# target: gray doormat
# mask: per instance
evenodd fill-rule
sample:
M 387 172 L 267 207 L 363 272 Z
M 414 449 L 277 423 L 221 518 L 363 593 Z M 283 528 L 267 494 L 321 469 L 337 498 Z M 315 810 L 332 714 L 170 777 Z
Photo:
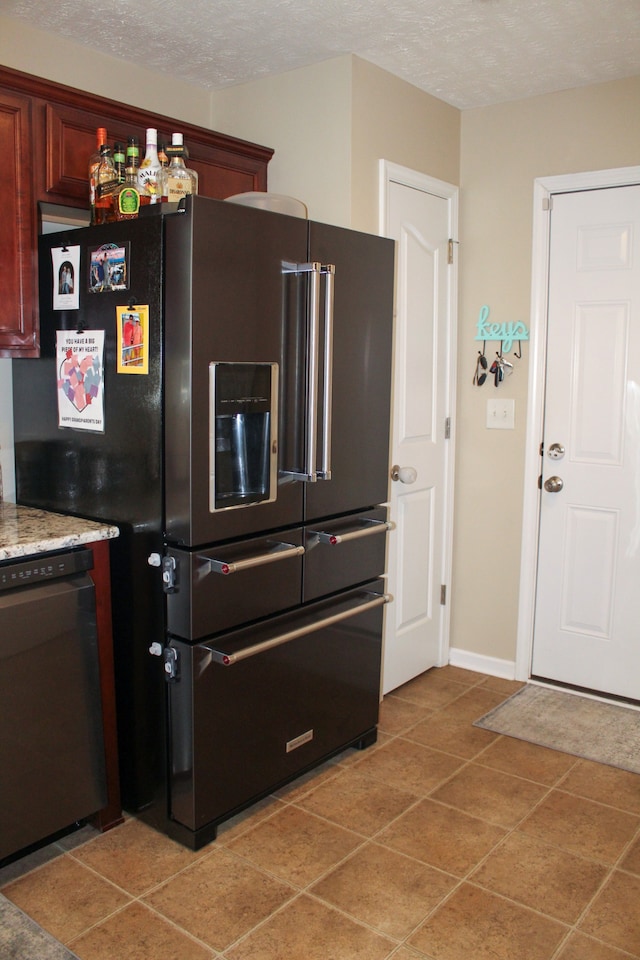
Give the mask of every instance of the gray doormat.
M 20 909 L 0 894 L 0 957 L 4 960 L 77 960 L 76 954 L 72 953 L 50 934 L 40 927 Z
M 608 703 L 537 685 L 528 684 L 510 698 L 474 723 L 478 727 L 640 774 L 640 710 Z

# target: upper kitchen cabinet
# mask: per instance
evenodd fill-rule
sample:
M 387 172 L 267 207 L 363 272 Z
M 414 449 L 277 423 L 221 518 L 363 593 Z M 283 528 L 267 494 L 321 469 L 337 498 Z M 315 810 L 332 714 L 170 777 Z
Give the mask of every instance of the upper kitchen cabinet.
M 160 141 L 170 142 L 171 132 L 182 131 L 189 153 L 189 165 L 199 172 L 199 194 L 219 199 L 247 191 L 267 190 L 267 168 L 273 150 L 174 119 L 155 114 L 0 66 L 0 150 L 9 173 L 4 217 L 0 218 L 0 291 L 0 356 L 31 357 L 39 354 L 37 287 L 38 202 L 88 210 L 87 163 L 96 146 L 96 128 L 106 127 L 110 144 L 137 135 L 144 153 L 146 127 L 157 127 Z
M 182 132 L 189 154 L 188 165 L 199 172 L 199 194 L 219 199 L 241 192 L 266 189 L 267 164 L 273 151 L 176 120 L 171 119 L 84 95 L 82 106 L 50 102 L 45 105 L 45 140 L 46 146 L 45 191 L 48 202 L 68 204 L 74 200 L 76 206 L 88 206 L 88 186 L 87 177 L 88 159 L 96 149 L 96 129 L 106 126 L 109 143 L 118 142 L 126 143 L 129 136 L 139 136 L 141 159 L 145 151 L 145 132 L 147 127 L 158 128 L 158 142 L 171 142 L 171 133 Z
M 4 208 L 0 223 L 0 355 L 7 355 L 8 347 L 14 356 L 34 356 L 36 341 L 35 330 L 37 311 L 37 263 L 36 250 L 37 242 L 36 209 L 32 176 L 32 146 L 33 138 L 32 105 L 28 96 L 0 89 L 0 155 L 3 159 L 5 187 Z

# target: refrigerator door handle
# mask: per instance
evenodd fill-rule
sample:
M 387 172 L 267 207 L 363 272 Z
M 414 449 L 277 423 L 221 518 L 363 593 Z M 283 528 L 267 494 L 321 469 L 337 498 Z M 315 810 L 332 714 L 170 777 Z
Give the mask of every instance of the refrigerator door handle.
M 394 599 L 390 594 L 375 594 L 367 593 L 362 595 L 368 599 L 338 613 L 331 615 L 299 628 L 288 631 L 270 639 L 247 647 L 235 653 L 227 653 L 223 651 L 210 648 L 212 661 L 225 666 L 230 666 L 236 663 L 320 630 L 357 615 L 385 604 Z
M 318 479 L 325 480 L 331 480 L 331 447 L 332 425 L 332 392 L 333 370 L 333 332 L 335 264 L 322 265 L 322 273 L 325 278 L 325 315 L 324 350 L 323 405 L 322 443 L 322 460 L 317 475 Z
M 285 274 L 310 274 L 308 309 L 308 340 L 306 362 L 306 389 L 304 418 L 305 432 L 305 447 L 302 471 L 285 471 L 290 477 L 307 482 L 316 482 L 318 477 L 317 470 L 318 389 L 319 373 L 320 321 L 320 277 L 324 268 L 320 262 L 298 263 L 283 262 L 282 269 Z
M 355 530 L 339 534 L 323 531 L 309 531 L 311 535 L 317 537 L 319 542 L 327 544 L 332 546 L 364 537 L 382 533 L 395 529 L 395 523 L 390 521 L 366 520 L 361 527 Z
M 270 563 L 288 559 L 305 553 L 304 546 L 275 541 L 271 550 L 235 561 L 225 561 L 201 555 L 197 558 L 209 566 L 209 572 L 225 575 L 228 575 Z
M 318 383 L 319 375 L 320 306 L 320 277 L 322 266 L 319 262 L 310 263 L 310 293 L 308 359 L 306 410 L 306 460 L 304 468 L 307 482 L 315 482 L 317 478 L 316 468 L 317 456 Z

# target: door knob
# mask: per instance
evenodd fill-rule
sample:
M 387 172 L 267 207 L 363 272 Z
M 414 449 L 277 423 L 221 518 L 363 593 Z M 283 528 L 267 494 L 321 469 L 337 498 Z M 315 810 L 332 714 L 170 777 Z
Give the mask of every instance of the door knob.
M 544 484 L 545 490 L 550 493 L 557 493 L 562 490 L 564 485 L 563 481 L 560 477 L 556 476 L 552 476 L 547 479 Z
M 406 484 L 413 484 L 417 478 L 417 470 L 412 467 L 401 467 L 398 465 L 393 465 L 391 469 L 391 479 L 394 481 L 400 481 Z

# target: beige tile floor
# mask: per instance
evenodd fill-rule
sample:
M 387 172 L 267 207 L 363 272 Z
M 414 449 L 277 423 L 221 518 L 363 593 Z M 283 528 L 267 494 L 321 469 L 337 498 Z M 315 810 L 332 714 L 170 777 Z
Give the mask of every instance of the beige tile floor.
M 84 960 L 381 960 L 613 960 L 640 958 L 640 776 L 479 730 L 471 723 L 520 686 L 453 667 L 430 671 L 384 698 L 378 744 L 363 752 L 349 751 L 220 828 L 218 840 L 197 853 L 188 851 L 134 819 L 102 836 L 87 829 L 1 870 L 0 891 Z

